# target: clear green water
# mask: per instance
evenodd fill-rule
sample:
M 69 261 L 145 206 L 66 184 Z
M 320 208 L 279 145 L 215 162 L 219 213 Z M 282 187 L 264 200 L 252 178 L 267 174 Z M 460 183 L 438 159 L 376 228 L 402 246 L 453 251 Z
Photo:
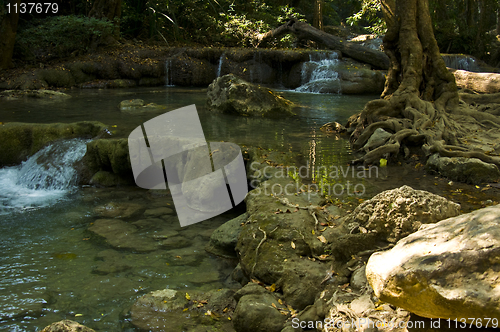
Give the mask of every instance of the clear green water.
M 63 319 L 75 320 L 99 331 L 136 331 L 128 321 L 128 309 L 137 298 L 150 291 L 165 288 L 182 289 L 186 288 L 211 289 L 231 286 L 228 278 L 233 267 L 232 263 L 208 255 L 204 250 L 211 232 L 224 222 L 243 212 L 236 210 L 204 222 L 181 229 L 175 219 L 163 224 L 162 230 L 174 230 L 192 242 L 187 248 L 164 248 L 148 253 L 140 253 L 124 250 L 117 252 L 129 268 L 120 272 L 104 274 L 97 267 L 102 263 L 97 256 L 111 247 L 90 234 L 87 229 L 98 217 L 95 208 L 110 203 L 135 203 L 148 208 L 165 206 L 167 200 L 135 187 L 105 189 L 86 187 L 74 190 L 58 202 L 48 207 L 14 212 L 0 217 L 0 331 L 38 331 L 53 322 Z M 325 136 L 318 128 L 328 121 L 345 122 L 349 116 L 361 110 L 366 102 L 375 96 L 352 96 L 308 94 L 284 92 L 285 97 L 302 105 L 296 118 L 272 120 L 210 114 L 205 108 L 205 89 L 165 88 L 122 90 L 69 90 L 73 98 L 61 101 L 20 100 L 16 101 L 0 101 L 0 122 L 36 122 L 43 123 L 94 120 L 108 124 L 115 137 L 127 137 L 132 129 L 163 112 L 137 115 L 124 114 L 117 109 L 121 100 L 139 98 L 149 102 L 167 105 L 169 110 L 196 103 L 207 141 L 229 141 L 244 145 L 297 153 L 297 160 L 312 170 L 322 166 L 346 167 L 352 156 L 348 141 Z M 410 168 L 391 166 L 380 170 L 377 177 L 363 179 L 350 175 L 338 181 L 350 180 L 364 185 L 364 195 L 342 196 L 341 200 L 368 198 L 379 192 L 406 184 L 440 194 L 469 205 L 465 210 L 481 207 L 480 201 L 488 199 L 488 192 L 465 185 L 448 185 L 448 181 L 437 179 Z M 219 276 L 218 280 L 191 277 L 215 270 Z M 145 228 L 141 231 L 144 236 L 149 236 L 159 230 Z M 126 221 L 132 222 L 145 217 L 137 217 Z M 457 194 L 460 187 L 465 193 Z

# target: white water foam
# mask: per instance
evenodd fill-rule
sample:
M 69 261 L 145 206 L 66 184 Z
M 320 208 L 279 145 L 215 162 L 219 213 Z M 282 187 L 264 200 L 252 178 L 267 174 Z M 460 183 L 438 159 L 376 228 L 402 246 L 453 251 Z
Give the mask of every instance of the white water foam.
M 298 92 L 317 93 L 332 93 L 341 94 L 341 88 L 339 75 L 337 71 L 338 62 L 339 62 L 337 53 L 334 52 L 330 53 L 326 53 L 310 54 L 310 61 L 303 63 L 301 74 L 302 85 L 294 90 Z
M 51 205 L 65 197 L 67 193 L 74 189 L 77 184 L 77 172 L 75 168 L 75 164 L 82 159 L 85 154 L 87 141 L 76 139 L 61 141 L 48 146 L 42 149 L 20 165 L 12 167 L 7 167 L 0 169 L 0 215 L 15 212 L 21 212 Z

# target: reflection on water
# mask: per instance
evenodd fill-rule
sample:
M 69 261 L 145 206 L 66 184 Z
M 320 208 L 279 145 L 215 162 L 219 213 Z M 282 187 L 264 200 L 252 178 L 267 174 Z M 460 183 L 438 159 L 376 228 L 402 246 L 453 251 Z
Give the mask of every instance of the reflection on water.
M 164 207 L 170 198 L 133 187 L 105 189 L 86 187 L 72 193 L 65 193 L 66 199 L 50 206 L 36 205 L 34 209 L 22 212 L 23 203 L 0 218 L 0 322 L 0 330 L 16 331 L 39 330 L 52 322 L 64 319 L 73 319 L 101 331 L 135 331 L 127 322 L 127 309 L 139 296 L 153 290 L 168 288 L 188 288 L 207 289 L 228 287 L 226 280 L 232 269 L 231 265 L 205 254 L 204 248 L 212 231 L 224 222 L 243 211 L 236 211 L 181 229 L 173 216 L 166 218 L 144 210 Z M 219 115 L 208 112 L 205 107 L 206 94 L 204 89 L 170 88 L 121 90 L 83 90 L 69 91 L 73 98 L 61 101 L 42 101 L 36 100 L 0 101 L 0 118 L 3 122 L 26 121 L 43 123 L 94 120 L 107 124 L 115 137 L 126 137 L 135 127 L 164 112 L 134 115 L 119 112 L 118 105 L 122 100 L 140 98 L 146 102 L 167 105 L 170 110 L 196 103 L 207 141 L 230 141 L 238 144 L 296 153 L 298 163 L 308 167 L 307 183 L 314 184 L 346 185 L 348 181 L 363 185 L 363 189 L 350 196 L 343 195 L 335 198 L 357 202 L 361 198 L 366 199 L 382 191 L 406 184 L 442 195 L 461 203 L 465 212 L 481 206 L 481 202 L 495 197 L 495 190 L 456 184 L 424 174 L 422 170 L 407 165 L 382 167 L 371 176 L 361 177 L 347 165 L 354 156 L 346 138 L 326 137 L 318 128 L 326 122 L 337 121 L 344 124 L 349 116 L 361 110 L 373 96 L 322 95 L 283 91 L 283 96 L 301 105 L 296 110 L 298 116 L 290 119 L 269 119 Z M 140 214 L 121 219 L 136 227 L 138 236 L 158 245 L 158 249 L 147 253 L 116 249 L 87 230 L 96 219 L 102 219 L 102 206 L 137 204 L 143 210 Z M 0 169 L 0 187 L 16 187 L 12 180 L 19 171 L 18 167 Z M 22 193 L 5 196 L 3 190 L 1 199 L 4 206 L 13 206 Z M 163 242 L 165 234 L 175 235 L 179 245 L 172 247 Z M 329 174 L 335 166 L 340 173 L 336 178 Z M 197 276 L 206 271 L 205 279 Z

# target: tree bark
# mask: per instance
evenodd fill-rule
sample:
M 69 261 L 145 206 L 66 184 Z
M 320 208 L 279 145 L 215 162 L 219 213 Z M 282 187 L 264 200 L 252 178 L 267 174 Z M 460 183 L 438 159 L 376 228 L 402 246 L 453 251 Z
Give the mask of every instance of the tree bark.
M 314 0 L 314 5 L 313 26 L 317 29 L 322 31 L 323 29 L 323 0 Z
M 0 9 L 0 37 L 0 70 L 6 69 L 10 67 L 12 63 L 12 59 L 17 29 L 19 15 L 18 11 L 12 8 L 19 8 L 21 0 L 16 0 L 14 1 L 10 1 L 11 6 L 10 7 L 12 12 L 8 13 L 6 7 Z
M 358 44 L 345 41 L 340 38 L 319 30 L 304 22 L 301 22 L 295 19 L 291 19 L 290 21 L 283 25 L 258 37 L 258 46 L 265 45 L 266 42 L 272 39 L 291 33 L 295 35 L 299 39 L 311 40 L 323 44 L 329 49 L 340 51 L 347 56 L 364 63 L 371 64 L 373 67 L 381 69 L 387 69 L 389 66 L 389 60 L 383 52 L 371 49 Z

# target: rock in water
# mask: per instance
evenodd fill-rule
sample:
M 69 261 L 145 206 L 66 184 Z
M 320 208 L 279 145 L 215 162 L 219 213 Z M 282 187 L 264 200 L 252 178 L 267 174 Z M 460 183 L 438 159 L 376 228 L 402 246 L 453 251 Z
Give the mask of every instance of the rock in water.
M 225 257 L 235 257 L 236 255 L 235 248 L 237 244 L 239 235 L 242 229 L 241 224 L 247 221 L 248 217 L 248 213 L 245 213 L 227 222 L 216 229 L 212 234 L 210 238 L 209 244 L 206 246 L 205 250 L 210 253 L 220 256 Z
M 388 132 L 381 128 L 377 128 L 368 140 L 366 144 L 364 145 L 363 149 L 366 153 L 367 152 L 376 148 L 384 144 L 392 135 L 392 134 Z
M 94 332 L 96 331 L 92 329 L 84 326 L 74 321 L 68 320 L 63 320 L 58 322 L 57 322 L 50 325 L 44 328 L 41 332 Z
M 477 184 L 488 182 L 498 182 L 500 179 L 500 171 L 496 165 L 484 162 L 476 158 L 454 157 L 441 157 L 436 153 L 431 156 L 427 161 L 427 168 L 431 169 L 452 180 L 466 183 Z
M 423 317 L 434 318 L 477 318 L 500 319 L 500 280 L 499 276 L 500 262 L 500 205 L 496 205 L 452 218 L 446 219 L 432 225 L 425 225 L 417 232 L 399 241 L 395 247 L 385 252 L 373 254 L 369 260 L 366 269 L 367 278 L 375 293 L 381 300 L 403 308 Z
M 286 117 L 295 115 L 292 111 L 294 104 L 269 89 L 249 83 L 238 77 L 232 74 L 228 74 L 213 81 L 208 88 L 207 95 L 207 102 L 209 109 L 215 112 L 233 114 L 237 114 L 245 116 L 257 116 L 277 118 L 282 117 Z

